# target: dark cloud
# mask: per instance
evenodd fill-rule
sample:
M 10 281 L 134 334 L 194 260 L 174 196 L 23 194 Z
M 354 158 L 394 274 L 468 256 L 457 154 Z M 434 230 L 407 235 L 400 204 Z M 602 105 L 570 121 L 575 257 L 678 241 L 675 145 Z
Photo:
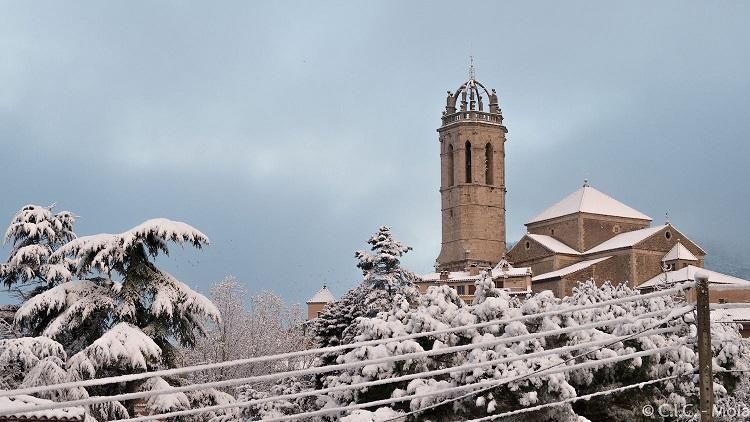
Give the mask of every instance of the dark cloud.
M 477 56 L 478 78 L 498 90 L 510 132 L 507 147 L 509 241 L 521 236 L 525 220 L 576 188 L 586 176 L 598 188 L 662 221 L 665 211 L 682 230 L 734 257 L 746 237 L 748 157 L 746 112 L 750 107 L 747 4 L 684 2 L 602 4 L 557 2 L 512 5 L 476 2 L 465 8 L 453 2 L 223 3 L 219 6 L 178 2 L 4 4 L 0 8 L 0 132 L 3 190 L 0 218 L 9 219 L 24 202 L 54 203 L 80 214 L 80 234 L 122 231 L 147 218 L 162 216 L 187 221 L 210 235 L 213 245 L 201 252 L 177 250 L 164 264 L 177 275 L 204 290 L 210 281 L 232 273 L 256 289 L 274 289 L 293 301 L 302 301 L 325 280 L 340 294 L 357 279 L 352 254 L 381 223 L 393 224 L 396 235 L 416 248 L 406 262 L 420 272 L 430 268 L 440 246 L 437 127 L 446 89 L 455 89 L 466 76 L 468 55 Z

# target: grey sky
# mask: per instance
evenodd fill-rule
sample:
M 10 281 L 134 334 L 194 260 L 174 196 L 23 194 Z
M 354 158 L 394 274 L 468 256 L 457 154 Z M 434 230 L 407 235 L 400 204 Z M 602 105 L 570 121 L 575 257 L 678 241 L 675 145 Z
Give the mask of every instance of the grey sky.
M 700 2 L 395 2 L 65 2 L 37 3 L 1 1 L 0 6 L 0 142 L 2 149 L 0 220 L 7 222 L 24 203 L 53 203 L 79 214 L 78 235 L 122 231 L 154 216 L 186 221 L 208 234 L 213 245 L 199 253 L 176 249 L 165 267 L 203 292 L 211 281 L 232 273 L 254 289 L 275 289 L 291 302 L 305 300 L 326 280 L 339 295 L 358 279 L 352 254 L 380 224 L 392 224 L 397 237 L 415 248 L 406 261 L 412 270 L 429 271 L 438 253 L 440 238 L 438 141 L 435 133 L 446 93 L 466 80 L 469 54 L 476 57 L 478 80 L 498 90 L 509 133 L 507 146 L 508 240 L 520 238 L 527 219 L 577 188 L 586 176 L 599 189 L 652 216 L 660 224 L 668 210 L 675 225 L 707 248 L 710 255 L 737 263 L 747 262 L 748 146 L 750 2 Z

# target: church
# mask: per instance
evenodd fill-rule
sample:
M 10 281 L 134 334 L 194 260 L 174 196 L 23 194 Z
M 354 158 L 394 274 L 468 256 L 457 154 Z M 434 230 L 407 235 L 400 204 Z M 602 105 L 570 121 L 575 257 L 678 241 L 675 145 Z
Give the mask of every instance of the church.
M 417 287 L 423 292 L 430 286 L 448 284 L 465 300 L 473 299 L 476 282 L 484 271 L 488 271 L 497 285 L 515 296 L 549 290 L 559 297 L 569 296 L 578 281 L 593 280 L 598 284 L 608 281 L 615 283 L 626 282 L 633 288 L 652 290 L 693 279 L 698 270 L 709 275 L 712 302 L 750 302 L 750 281 L 744 280 L 704 269 L 705 250 L 669 222 L 653 226 L 651 217 L 594 188 L 586 181 L 577 189 L 526 222 L 526 234 L 508 250 L 506 240 L 506 206 L 505 147 L 508 131 L 505 125 L 497 93 L 477 80 L 472 67 L 469 79 L 454 91 L 448 91 L 440 126 L 437 130 L 440 155 L 440 186 L 442 226 L 442 241 L 434 272 L 422 275 Z M 325 305 L 317 299 L 334 300 L 326 290 L 315 295 L 316 302 L 307 304 L 317 309 Z

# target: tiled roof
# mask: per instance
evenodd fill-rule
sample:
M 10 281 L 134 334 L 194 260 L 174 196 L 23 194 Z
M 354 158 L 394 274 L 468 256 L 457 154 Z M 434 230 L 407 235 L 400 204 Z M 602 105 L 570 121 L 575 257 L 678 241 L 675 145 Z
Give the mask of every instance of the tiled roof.
M 621 217 L 647 220 L 651 221 L 650 217 L 626 205 L 587 185 L 585 185 L 530 220 L 526 224 L 547 220 L 580 212 L 594 214 Z
M 0 397 L 0 409 L 6 409 L 18 407 L 28 408 L 29 410 L 8 415 L 0 416 L 0 421 L 8 420 L 49 421 L 83 421 L 85 417 L 85 411 L 81 406 L 72 407 L 68 407 L 60 409 L 42 410 L 34 411 L 35 407 L 52 403 L 52 401 L 38 398 L 26 395 L 16 395 L 18 396 Z
M 531 275 L 531 271 L 530 267 L 511 267 L 507 269 L 505 273 L 500 268 L 496 267 L 492 269 L 491 274 L 493 278 L 503 277 L 505 274 L 509 277 L 521 277 Z M 479 279 L 481 275 L 471 275 L 471 273 L 467 271 L 459 271 L 457 272 L 450 272 L 446 281 L 470 281 Z M 440 272 L 434 272 L 426 274 L 420 276 L 421 280 L 424 282 L 440 281 Z
M 597 253 L 607 251 L 628 247 L 631 247 L 648 238 L 664 228 L 666 226 L 658 226 L 656 227 L 651 227 L 622 233 L 600 244 L 585 252 L 587 254 Z
M 593 265 L 608 259 L 612 257 L 604 257 L 591 260 L 584 261 L 576 263 L 555 271 L 550 272 L 537 275 L 532 277 L 532 281 L 538 281 L 560 277 L 585 269 Z
M 698 261 L 694 254 L 693 254 L 683 245 L 678 241 L 672 249 L 664 256 L 662 260 L 663 262 L 675 260 Z
M 554 253 L 566 254 L 573 255 L 580 255 L 580 253 L 574 249 L 560 241 L 550 236 L 537 234 L 527 234 L 525 235 L 537 242 Z
M 314 295 L 306 303 L 331 303 L 336 301 L 336 300 L 332 293 L 328 289 L 326 285 L 322 285 L 324 286 Z
M 717 272 L 694 266 L 689 265 L 681 269 L 659 274 L 651 279 L 646 281 L 638 286 L 638 288 L 654 288 L 663 285 L 672 285 L 695 280 L 695 274 L 700 272 L 708 276 L 709 283 L 725 285 L 750 286 L 750 281 Z

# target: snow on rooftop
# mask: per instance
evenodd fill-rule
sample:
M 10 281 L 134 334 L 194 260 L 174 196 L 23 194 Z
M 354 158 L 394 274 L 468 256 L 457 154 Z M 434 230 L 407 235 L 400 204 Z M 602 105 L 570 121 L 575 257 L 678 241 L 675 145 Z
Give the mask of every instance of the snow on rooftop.
M 646 288 L 653 288 L 665 285 L 670 286 L 676 284 L 695 280 L 695 274 L 699 272 L 703 273 L 708 276 L 709 284 L 733 285 L 742 286 L 750 286 L 750 281 L 713 271 L 691 265 L 689 265 L 681 269 L 659 274 L 651 279 L 646 281 L 638 286 L 639 289 Z
M 589 186 L 587 184 L 528 221 L 526 224 L 537 222 L 564 216 L 580 212 L 594 214 L 648 220 L 652 220 L 650 217 Z
M 493 279 L 506 276 L 511 277 L 520 277 L 532 275 L 530 267 L 506 267 L 505 272 L 498 266 L 497 266 L 491 270 L 491 275 Z M 478 280 L 482 275 L 471 275 L 471 273 L 467 271 L 455 271 L 453 272 L 449 272 L 448 279 L 442 281 L 471 281 Z M 432 272 L 420 276 L 422 282 L 432 282 L 441 280 L 441 274 L 438 272 Z
M 322 288 L 306 302 L 308 303 L 332 303 L 336 301 L 335 297 L 333 295 L 330 291 L 324 283 Z
M 662 260 L 663 262 L 675 260 L 698 261 L 694 254 L 693 254 L 683 245 L 678 241 L 672 249 L 664 256 Z
M 554 253 L 568 254 L 573 255 L 580 255 L 580 253 L 574 249 L 560 241 L 550 236 L 537 234 L 527 234 L 527 236 L 540 244 Z
M 622 248 L 631 247 L 653 235 L 664 228 L 666 226 L 658 226 L 656 227 L 651 227 L 633 231 L 622 233 L 594 247 L 585 253 L 588 254 L 602 252 Z
M 7 397 L 0 397 L 0 409 L 21 408 L 28 408 L 29 410 L 6 415 L 0 416 L 0 420 L 33 420 L 56 421 L 83 421 L 85 417 L 85 410 L 78 406 L 59 409 L 39 410 L 35 411 L 34 408 L 41 405 L 47 405 L 53 403 L 52 401 L 27 395 L 18 395 Z
M 607 257 L 599 258 L 591 260 L 584 261 L 577 263 L 571 265 L 558 270 L 538 275 L 533 277 L 531 281 L 537 281 L 560 277 L 585 269 L 593 265 L 608 259 L 612 257 Z
M 711 310 L 711 318 L 713 321 L 730 322 L 750 322 L 750 303 L 747 307 L 739 308 L 732 308 Z

